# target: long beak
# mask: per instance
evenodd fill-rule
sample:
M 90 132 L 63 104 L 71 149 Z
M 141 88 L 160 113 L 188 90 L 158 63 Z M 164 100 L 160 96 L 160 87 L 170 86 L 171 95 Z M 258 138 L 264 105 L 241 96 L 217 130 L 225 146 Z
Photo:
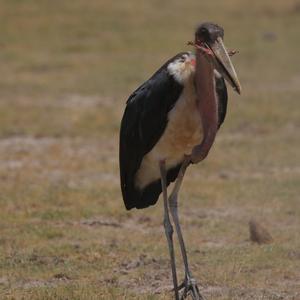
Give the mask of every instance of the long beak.
M 218 37 L 216 41 L 211 45 L 209 45 L 209 47 L 212 51 L 214 54 L 215 61 L 214 61 L 217 71 L 219 71 L 223 77 L 227 80 L 236 92 L 240 94 L 241 92 L 241 86 L 236 73 L 227 51 L 224 45 L 223 41 L 221 37 Z

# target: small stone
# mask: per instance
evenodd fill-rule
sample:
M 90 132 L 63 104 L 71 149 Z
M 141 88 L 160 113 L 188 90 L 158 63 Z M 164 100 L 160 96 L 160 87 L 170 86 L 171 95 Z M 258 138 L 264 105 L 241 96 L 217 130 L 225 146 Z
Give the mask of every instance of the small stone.
M 249 225 L 250 239 L 251 241 L 256 243 L 261 244 L 271 243 L 273 240 L 272 236 L 270 234 L 265 227 L 264 227 L 254 219 L 252 219 L 249 221 Z
M 67 274 L 63 273 L 58 273 L 54 275 L 53 278 L 61 280 L 69 280 L 71 279 Z

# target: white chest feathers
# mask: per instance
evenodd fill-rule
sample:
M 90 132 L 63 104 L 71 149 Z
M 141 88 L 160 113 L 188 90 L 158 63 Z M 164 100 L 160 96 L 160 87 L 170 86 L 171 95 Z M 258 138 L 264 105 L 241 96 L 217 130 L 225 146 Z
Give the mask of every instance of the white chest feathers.
M 158 142 L 148 154 L 143 159 L 140 168 L 136 174 L 135 181 L 136 186 L 141 189 L 148 185 L 151 182 L 160 178 L 159 163 L 160 160 L 165 160 L 167 169 L 174 167 L 183 160 L 185 154 L 190 154 L 194 146 L 200 144 L 203 138 L 202 129 L 202 125 L 196 102 L 196 97 L 195 88 L 191 79 L 190 82 L 187 82 L 180 97 L 168 115 L 168 124 L 162 136 Z

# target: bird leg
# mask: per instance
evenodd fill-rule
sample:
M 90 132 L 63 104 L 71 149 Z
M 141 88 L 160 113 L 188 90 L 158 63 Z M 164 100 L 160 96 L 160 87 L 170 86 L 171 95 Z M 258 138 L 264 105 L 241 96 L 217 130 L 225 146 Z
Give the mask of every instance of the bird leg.
M 173 281 L 175 297 L 176 300 L 179 300 L 178 284 L 176 270 L 175 256 L 174 252 L 173 235 L 173 228 L 171 223 L 170 220 L 168 204 L 167 188 L 166 177 L 166 170 L 165 161 L 160 161 L 159 166 L 160 168 L 161 182 L 163 194 L 164 206 L 164 219 L 163 223 L 168 244 L 171 263 L 171 265 Z
M 193 300 L 201 300 L 205 299 L 201 296 L 196 281 L 192 276 L 189 268 L 187 255 L 185 246 L 183 238 L 179 221 L 178 212 L 178 195 L 183 179 L 186 169 L 190 163 L 190 157 L 186 157 L 180 169 L 175 185 L 171 194 L 169 198 L 169 202 L 170 210 L 174 223 L 179 242 L 185 269 L 185 278 L 183 282 L 179 287 L 179 290 L 184 288 L 183 292 L 180 299 L 185 299 L 190 293 Z

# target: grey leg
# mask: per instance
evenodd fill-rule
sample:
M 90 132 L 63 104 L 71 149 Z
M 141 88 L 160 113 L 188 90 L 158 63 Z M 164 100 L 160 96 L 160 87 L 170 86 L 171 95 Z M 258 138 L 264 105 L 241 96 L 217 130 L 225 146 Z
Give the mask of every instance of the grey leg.
M 184 288 L 181 299 L 186 298 L 190 293 L 193 300 L 200 300 L 205 299 L 201 295 L 198 288 L 195 280 L 192 276 L 189 268 L 187 255 L 185 246 L 179 222 L 178 211 L 178 193 L 181 186 L 186 169 L 189 164 L 189 158 L 187 157 L 183 163 L 178 175 L 174 188 L 170 196 L 169 201 L 170 210 L 175 226 L 178 238 L 183 259 L 185 270 L 185 279 L 183 283 L 180 287 Z
M 178 193 L 181 186 L 186 169 L 188 165 L 188 161 L 184 161 L 184 162 L 180 170 L 172 192 L 169 198 L 169 202 L 170 210 L 175 226 L 176 231 L 178 236 L 180 247 L 182 255 L 185 268 L 186 275 L 190 275 L 190 273 L 188 265 L 188 261 L 187 257 L 186 250 L 182 234 L 178 216 Z
M 173 281 L 175 297 L 176 300 L 179 300 L 178 284 L 176 270 L 175 258 L 173 240 L 173 228 L 170 221 L 167 192 L 166 179 L 166 172 L 165 161 L 160 161 L 159 166 L 160 166 L 161 180 L 162 189 L 163 193 L 164 207 L 164 218 L 163 225 L 164 223 L 165 232 L 168 244 L 170 257 L 171 261 L 171 265 Z

